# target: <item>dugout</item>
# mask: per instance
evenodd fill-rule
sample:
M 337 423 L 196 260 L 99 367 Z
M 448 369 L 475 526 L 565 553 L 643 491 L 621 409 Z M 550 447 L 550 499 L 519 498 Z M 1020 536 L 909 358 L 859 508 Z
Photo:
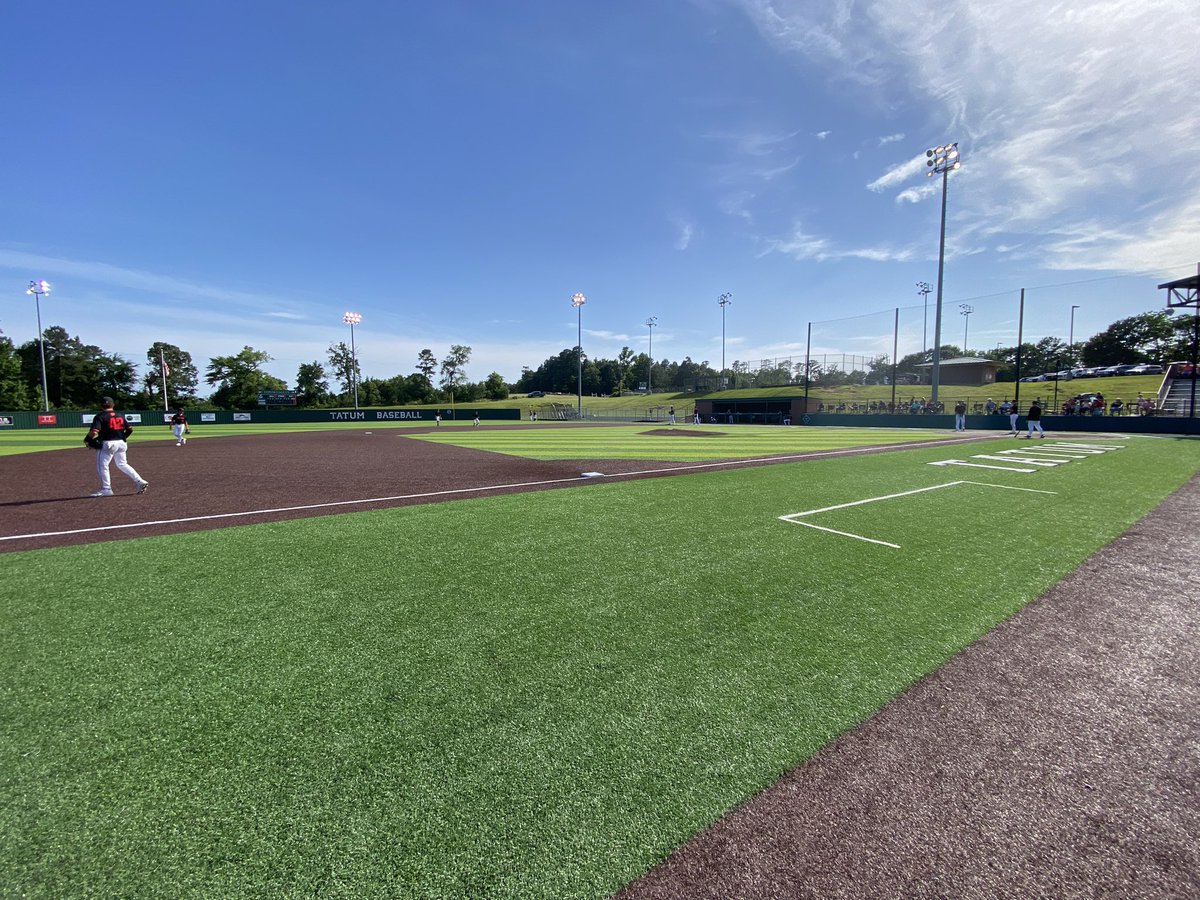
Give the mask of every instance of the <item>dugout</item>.
M 993 360 L 969 357 L 939 360 L 939 385 L 978 386 L 995 383 L 998 369 L 1001 364 Z M 927 384 L 931 382 L 932 374 L 932 363 L 922 363 L 915 367 L 922 371 L 922 381 Z
M 786 424 L 797 423 L 806 410 L 805 397 L 740 398 L 736 397 L 696 400 L 696 409 L 700 414 L 703 423 L 732 424 Z M 807 408 L 817 409 L 817 400 L 810 400 Z

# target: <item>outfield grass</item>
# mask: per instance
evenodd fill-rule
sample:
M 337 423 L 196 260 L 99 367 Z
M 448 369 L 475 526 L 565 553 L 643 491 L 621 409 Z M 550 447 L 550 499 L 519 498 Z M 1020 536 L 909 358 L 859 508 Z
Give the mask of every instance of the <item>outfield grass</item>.
M 746 799 L 1049 587 L 1200 469 L 1200 441 L 1130 437 L 1124 449 L 1030 474 L 930 466 L 931 461 L 1016 446 L 1011 440 L 655 479 L 8 555 L 1 588 L 0 881 L 4 894 L 27 896 L 425 896 L 591 897 L 608 895 L 733 805 Z M 1053 492 L 1036 494 L 967 484 L 821 514 L 821 525 L 900 543 L 898 550 L 782 522 L 777 517 L 961 479 Z

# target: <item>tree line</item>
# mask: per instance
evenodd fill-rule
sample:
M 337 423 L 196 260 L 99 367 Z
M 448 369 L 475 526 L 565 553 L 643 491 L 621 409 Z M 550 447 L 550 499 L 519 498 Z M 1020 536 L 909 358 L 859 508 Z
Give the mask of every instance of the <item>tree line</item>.
M 466 374 L 472 351 L 467 345 L 452 345 L 439 361 L 430 349 L 420 350 L 412 374 L 363 379 L 357 358 L 343 341 L 329 346 L 325 359 L 300 364 L 294 383 L 299 405 L 310 407 L 348 406 L 356 396 L 360 406 L 394 406 L 506 399 L 510 392 L 577 393 L 581 368 L 583 394 L 615 395 L 631 391 L 683 392 L 796 384 L 828 388 L 850 383 L 920 380 L 934 351 L 910 354 L 895 362 L 883 354 L 869 361 L 866 368 L 847 371 L 806 360 L 764 361 L 755 368 L 736 360 L 722 373 L 706 361 L 655 359 L 626 347 L 613 359 L 591 358 L 577 347 L 567 348 L 533 368 L 525 367 L 513 386 L 494 371 L 483 381 L 471 382 Z M 164 386 L 169 406 L 254 409 L 260 391 L 288 390 L 287 382 L 263 370 L 273 357 L 246 345 L 236 354 L 211 358 L 202 375 L 187 350 L 160 341 L 149 346 L 140 376 L 138 365 L 69 334 L 60 325 L 45 328 L 41 351 L 36 339 L 17 346 L 0 332 L 0 410 L 31 410 L 42 406 L 42 353 L 45 358 L 46 403 L 54 409 L 94 409 L 102 396 L 113 396 L 121 406 L 149 409 L 162 407 Z M 1149 312 L 1120 320 L 1074 347 L 1054 336 L 1020 346 L 1020 376 L 1077 367 L 1149 362 L 1158 364 L 1192 359 L 1194 317 L 1169 310 Z M 998 361 L 997 381 L 1016 379 L 1017 346 L 971 351 L 949 344 L 941 346 L 940 359 L 969 355 Z M 201 393 L 201 380 L 210 391 Z

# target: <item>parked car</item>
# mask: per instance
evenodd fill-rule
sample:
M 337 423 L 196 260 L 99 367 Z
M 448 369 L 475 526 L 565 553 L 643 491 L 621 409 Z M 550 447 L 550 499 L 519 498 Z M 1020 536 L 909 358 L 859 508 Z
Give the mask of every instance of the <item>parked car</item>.
M 1038 382 L 1046 380 L 1046 375 L 1039 375 L 1037 376 L 1026 376 L 1018 380 L 1023 383 Z
M 1131 375 L 1156 374 L 1162 374 L 1164 370 L 1161 365 L 1153 364 L 1140 364 L 1131 367 L 1126 374 Z
M 527 397 L 530 398 L 541 398 L 545 396 L 545 392 L 538 390 L 528 392 Z

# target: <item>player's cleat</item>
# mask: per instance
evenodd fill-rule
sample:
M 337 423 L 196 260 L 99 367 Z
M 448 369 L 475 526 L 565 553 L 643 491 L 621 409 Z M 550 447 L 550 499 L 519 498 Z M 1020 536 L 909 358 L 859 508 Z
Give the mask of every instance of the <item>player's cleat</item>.
M 142 481 L 137 488 L 137 493 L 141 494 L 145 492 L 149 486 L 149 482 Z
M 113 492 L 110 490 L 99 490 L 89 495 L 92 497 L 106 497 L 113 496 Z
M 181 441 L 177 441 L 176 446 L 181 446 L 182 444 L 182 442 Z

